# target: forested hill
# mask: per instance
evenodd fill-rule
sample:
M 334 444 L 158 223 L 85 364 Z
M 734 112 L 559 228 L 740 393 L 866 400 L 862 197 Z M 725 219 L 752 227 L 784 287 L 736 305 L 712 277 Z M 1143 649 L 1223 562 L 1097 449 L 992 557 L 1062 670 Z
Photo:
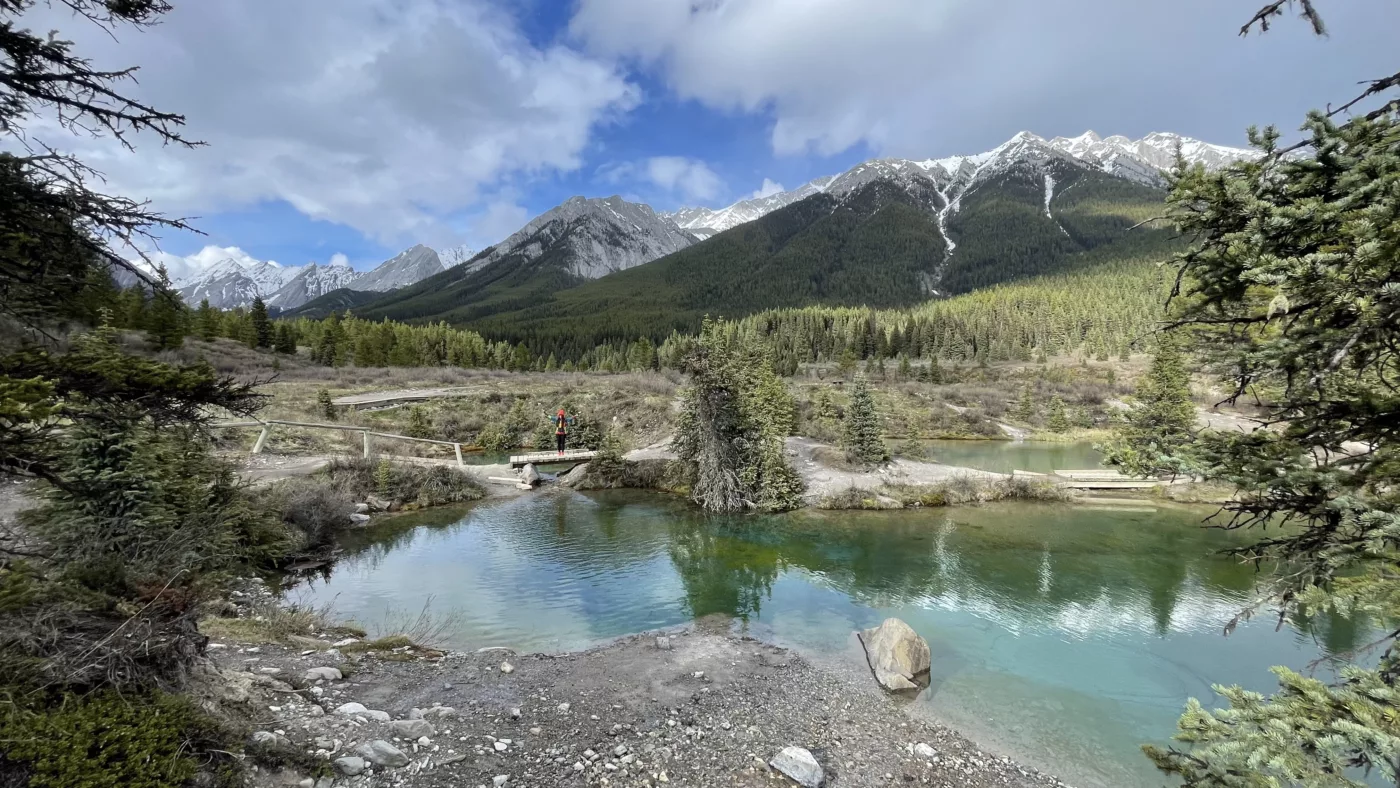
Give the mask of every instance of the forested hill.
M 571 358 L 595 345 L 644 336 L 659 339 L 673 331 L 694 332 L 705 314 L 740 317 L 767 309 L 815 305 L 887 308 L 911 306 L 936 297 L 1049 273 L 1088 269 L 1119 260 L 1160 261 L 1176 246 L 1168 230 L 1132 226 L 1162 212 L 1162 191 L 1081 168 L 1051 166 L 1049 175 L 1055 189 L 1046 208 L 1046 173 L 1032 168 L 1009 168 L 965 195 L 942 231 L 938 215 L 946 206 L 941 193 L 876 180 L 840 199 L 830 194 L 816 195 L 654 262 L 551 294 L 533 306 L 490 315 L 441 315 L 492 338 L 525 343 L 537 351 Z

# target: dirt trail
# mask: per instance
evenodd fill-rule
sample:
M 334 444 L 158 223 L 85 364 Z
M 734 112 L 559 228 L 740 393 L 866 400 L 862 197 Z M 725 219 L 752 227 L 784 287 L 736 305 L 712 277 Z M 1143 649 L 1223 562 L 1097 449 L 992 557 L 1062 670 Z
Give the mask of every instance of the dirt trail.
M 947 481 L 955 477 L 967 476 L 986 479 L 1001 479 L 1006 475 L 970 468 L 896 458 L 874 470 L 864 471 L 845 470 L 833 467 L 823 462 L 822 455 L 828 453 L 836 454 L 839 449 L 805 437 L 789 437 L 785 441 L 791 463 L 807 484 L 806 500 L 813 503 L 826 496 L 853 488 L 872 489 L 891 484 L 910 485 L 929 485 Z

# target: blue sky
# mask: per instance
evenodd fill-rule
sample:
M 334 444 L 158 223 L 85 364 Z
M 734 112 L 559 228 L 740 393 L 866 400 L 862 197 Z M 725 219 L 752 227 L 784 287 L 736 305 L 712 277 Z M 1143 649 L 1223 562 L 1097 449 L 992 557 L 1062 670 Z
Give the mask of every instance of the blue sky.
M 414 243 L 482 248 L 572 195 L 622 195 L 664 210 L 695 204 L 718 207 L 749 196 L 769 182 L 791 188 L 875 156 L 933 157 L 986 151 L 1023 129 L 1045 136 L 1173 131 L 1221 144 L 1242 145 L 1246 125 L 1272 123 L 1294 130 L 1308 108 L 1351 98 L 1357 81 L 1394 72 L 1392 31 L 1400 28 L 1400 4 L 1382 0 L 1320 1 L 1330 36 L 1318 39 L 1290 15 L 1263 37 L 1236 34 L 1262 0 L 1185 0 L 1160 4 L 1098 0 L 555 0 L 284 0 L 272 6 L 235 0 L 173 0 L 174 9 L 160 26 L 111 39 L 55 9 L 35 8 L 33 26 L 57 29 L 103 66 L 141 65 L 138 96 L 187 116 L 191 135 L 209 143 L 195 150 L 165 148 L 138 137 L 135 153 L 38 124 L 30 132 L 85 157 L 107 174 L 109 190 L 147 200 L 171 215 L 192 216 L 205 235 L 166 233 L 159 251 L 177 276 L 232 254 L 293 265 L 344 255 L 356 268 L 368 268 Z

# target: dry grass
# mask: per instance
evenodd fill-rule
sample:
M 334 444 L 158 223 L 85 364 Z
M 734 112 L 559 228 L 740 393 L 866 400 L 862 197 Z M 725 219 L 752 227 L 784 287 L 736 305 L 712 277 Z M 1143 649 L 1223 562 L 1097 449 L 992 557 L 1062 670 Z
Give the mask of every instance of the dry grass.
M 242 643 L 283 643 L 294 637 L 308 637 L 318 632 L 333 631 L 345 631 L 334 620 L 332 605 L 317 606 L 302 602 L 281 603 L 270 601 L 256 607 L 249 616 L 238 618 L 211 617 L 200 620 L 200 630 L 211 638 Z
M 1046 481 L 1017 476 L 1013 477 L 990 478 L 978 476 L 960 475 L 939 483 L 928 485 L 884 485 L 875 489 L 853 488 L 824 497 L 818 504 L 818 508 L 833 510 L 878 510 L 939 507 L 1010 500 L 1026 500 L 1062 502 L 1073 500 L 1073 493 Z

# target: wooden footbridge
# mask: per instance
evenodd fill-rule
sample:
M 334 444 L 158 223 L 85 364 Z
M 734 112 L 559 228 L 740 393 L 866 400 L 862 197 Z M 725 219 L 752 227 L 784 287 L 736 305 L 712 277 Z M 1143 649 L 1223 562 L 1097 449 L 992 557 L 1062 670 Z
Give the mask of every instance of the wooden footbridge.
M 544 451 L 511 456 L 509 462 L 512 468 L 520 468 L 528 464 L 541 465 L 546 464 L 580 462 L 591 460 L 597 455 L 597 451 L 583 450 L 567 450 L 562 453 L 555 451 Z
M 1084 469 L 1082 470 L 1055 470 L 1048 474 L 1017 470 L 1012 472 L 1013 476 L 1047 479 L 1060 488 L 1087 490 L 1113 490 L 1150 489 L 1162 486 L 1163 482 L 1160 479 L 1128 476 L 1114 470 L 1104 469 Z

